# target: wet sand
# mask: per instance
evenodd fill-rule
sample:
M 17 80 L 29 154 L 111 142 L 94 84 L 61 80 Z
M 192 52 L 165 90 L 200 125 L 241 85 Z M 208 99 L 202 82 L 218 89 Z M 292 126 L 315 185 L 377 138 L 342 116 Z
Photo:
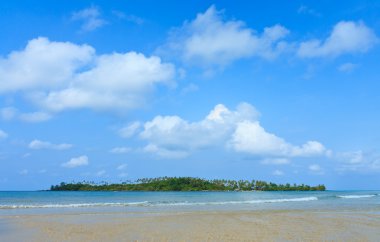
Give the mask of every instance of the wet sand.
M 0 228 L 0 241 L 380 241 L 380 212 L 352 211 L 283 211 L 262 211 L 174 212 L 132 213 L 74 213 L 12 216 L 3 217 L 2 224 L 6 223 L 6 227 Z

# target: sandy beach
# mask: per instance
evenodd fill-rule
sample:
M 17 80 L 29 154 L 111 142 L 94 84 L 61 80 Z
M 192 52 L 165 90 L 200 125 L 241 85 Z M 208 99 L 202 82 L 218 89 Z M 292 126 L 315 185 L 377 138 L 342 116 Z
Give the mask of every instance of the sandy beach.
M 380 241 L 380 213 L 376 212 L 356 211 L 291 211 L 255 211 L 183 212 L 123 213 L 72 213 L 56 214 L 9 216 L 2 218 L 2 224 L 8 225 L 0 230 L 0 241 Z

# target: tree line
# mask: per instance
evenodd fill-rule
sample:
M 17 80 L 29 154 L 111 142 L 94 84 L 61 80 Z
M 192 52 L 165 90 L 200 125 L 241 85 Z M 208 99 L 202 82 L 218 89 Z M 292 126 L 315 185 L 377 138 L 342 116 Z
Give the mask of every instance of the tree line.
M 106 182 L 96 183 L 87 181 L 66 183 L 62 182 L 58 185 L 52 185 L 50 188 L 51 191 L 325 191 L 326 187 L 323 185 L 311 186 L 303 184 L 298 185 L 296 184 L 279 184 L 257 180 L 230 180 L 220 179 L 208 180 L 199 178 L 187 177 L 160 177 L 156 178 L 145 178 L 139 179 L 133 182 L 132 181 L 128 181 L 120 183 L 112 183 L 110 184 Z

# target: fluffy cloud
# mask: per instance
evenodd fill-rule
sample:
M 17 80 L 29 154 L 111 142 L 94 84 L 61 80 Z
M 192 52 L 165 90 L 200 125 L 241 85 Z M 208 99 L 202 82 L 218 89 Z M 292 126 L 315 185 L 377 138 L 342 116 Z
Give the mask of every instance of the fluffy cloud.
M 78 157 L 72 158 L 67 162 L 61 164 L 63 168 L 64 167 L 69 168 L 73 168 L 81 166 L 85 166 L 89 164 L 88 157 L 84 155 Z
M 38 140 L 34 140 L 30 142 L 28 146 L 31 149 L 46 149 L 63 150 L 70 149 L 72 146 L 72 144 L 68 144 L 64 143 L 60 144 L 53 144 L 49 142 Z
M 0 129 L 0 140 L 3 139 L 7 138 L 8 136 L 8 134 L 4 131 Z
M 254 30 L 249 28 L 241 21 L 234 20 L 226 21 L 223 18 L 222 13 L 212 6 L 205 12 L 197 14 L 196 18 L 193 21 L 185 23 L 180 29 L 173 33 L 169 41 L 168 46 L 170 50 L 179 52 L 183 60 L 195 64 L 200 64 L 208 66 L 213 65 L 225 65 L 235 60 L 255 56 L 266 58 L 273 58 L 279 54 L 286 47 L 286 43 L 281 40 L 290 32 L 280 24 L 265 28 L 261 34 L 257 34 Z
M 345 63 L 339 66 L 338 69 L 341 72 L 349 73 L 353 71 L 356 67 L 357 68 L 358 65 L 356 64 L 351 63 L 347 62 L 349 63 Z
M 298 51 L 298 56 L 303 57 L 335 57 L 344 54 L 365 52 L 369 50 L 372 46 L 378 42 L 378 39 L 373 30 L 368 27 L 361 21 L 357 22 L 351 21 L 341 21 L 335 25 L 333 29 L 328 38 L 323 41 L 316 39 L 300 43 Z
M 310 156 L 321 155 L 325 154 L 326 150 L 324 146 L 320 143 L 315 141 L 310 141 L 300 146 L 296 146 L 291 144 L 287 142 L 283 139 L 273 134 L 268 132 L 262 127 L 258 121 L 244 121 L 237 124 L 237 127 L 233 135 L 230 143 L 236 151 L 249 153 L 255 155 L 271 155 L 293 157 L 301 156 L 305 157 Z
M 44 37 L 30 40 L 24 50 L 13 52 L 5 58 L 0 60 L 0 92 L 21 92 L 35 104 L 49 112 L 55 112 L 67 109 L 88 108 L 104 110 L 127 110 L 138 107 L 143 104 L 147 95 L 158 83 L 171 84 L 175 74 L 175 69 L 173 65 L 168 63 L 162 63 L 160 58 L 155 56 L 147 57 L 136 52 L 118 53 L 96 55 L 94 49 L 87 45 L 77 45 L 67 42 L 53 42 Z M 39 120 L 48 118 L 41 113 L 35 113 L 24 117 L 24 119 Z
M 320 143 L 315 141 L 309 141 L 300 146 L 292 145 L 276 135 L 269 133 L 259 124 L 258 119 L 259 115 L 254 107 L 246 103 L 242 103 L 234 110 L 230 110 L 221 104 L 217 105 L 203 120 L 196 122 L 189 122 L 177 116 L 157 116 L 152 120 L 145 123 L 143 131 L 139 135 L 140 138 L 148 141 L 148 145 L 143 150 L 161 156 L 171 158 L 182 158 L 188 155 L 193 151 L 210 147 L 228 147 L 237 152 L 241 152 L 259 156 L 280 157 L 277 161 L 282 164 L 290 162 L 283 157 L 308 157 L 313 156 L 326 155 L 327 151 L 325 147 Z
M 71 19 L 74 21 L 82 21 L 83 23 L 81 27 L 82 32 L 83 31 L 92 31 L 105 25 L 107 22 L 101 18 L 101 16 L 100 12 L 98 8 L 94 6 L 90 7 L 73 13 Z
M 40 37 L 29 41 L 24 50 L 11 52 L 5 59 L 0 58 L 0 92 L 14 91 L 31 89 L 34 90 L 44 90 L 54 88 L 64 87 L 68 81 L 72 79 L 75 72 L 81 68 L 94 58 L 95 49 L 87 45 L 78 45 L 68 42 L 52 42 L 45 38 Z

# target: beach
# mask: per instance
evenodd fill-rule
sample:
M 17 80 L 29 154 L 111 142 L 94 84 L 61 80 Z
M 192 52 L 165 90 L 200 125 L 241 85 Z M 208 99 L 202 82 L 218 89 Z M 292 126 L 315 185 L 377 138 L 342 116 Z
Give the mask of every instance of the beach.
M 2 217 L 9 222 L 8 232 L 0 234 L 0 241 L 379 241 L 380 235 L 380 211 L 336 211 L 326 210 L 312 211 L 273 210 L 269 211 L 222 211 L 158 212 L 112 213 L 101 212 L 93 213 L 68 213 L 33 215 L 19 215 Z

